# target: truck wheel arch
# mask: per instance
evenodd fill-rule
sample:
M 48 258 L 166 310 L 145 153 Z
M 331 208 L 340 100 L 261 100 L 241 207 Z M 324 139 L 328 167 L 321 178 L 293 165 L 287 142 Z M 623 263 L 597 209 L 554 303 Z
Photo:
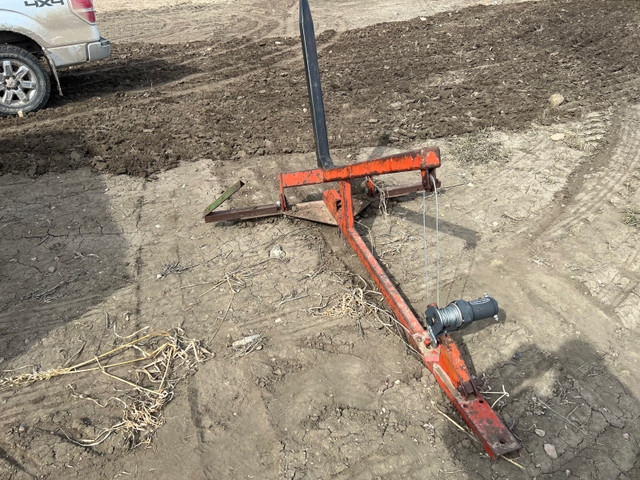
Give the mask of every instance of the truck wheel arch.
M 55 80 L 59 95 L 62 96 L 62 91 L 56 67 L 48 52 L 34 39 L 27 35 L 18 32 L 7 30 L 0 30 L 0 44 L 13 45 L 22 48 L 37 57 L 44 57 Z
M 38 110 L 44 107 L 49 99 L 51 87 L 50 76 L 43 62 L 29 51 L 17 45 L 2 43 L 0 47 L 0 58 L 2 62 L 2 69 L 0 89 L 2 96 L 0 103 L 0 116 L 26 113 Z

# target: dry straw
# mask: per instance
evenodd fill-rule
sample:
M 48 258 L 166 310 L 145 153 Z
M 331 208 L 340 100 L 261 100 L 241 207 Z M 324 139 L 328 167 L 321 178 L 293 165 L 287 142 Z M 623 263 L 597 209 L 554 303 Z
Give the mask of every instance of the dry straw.
M 174 328 L 170 332 L 153 330 L 147 326 L 131 335 L 117 338 L 129 341 L 107 352 L 88 360 L 69 367 L 61 367 L 45 371 L 21 374 L 0 379 L 0 389 L 24 387 L 34 383 L 74 374 L 99 373 L 127 386 L 121 397 L 112 397 L 104 405 L 87 395 L 72 393 L 76 397 L 90 400 L 103 409 L 114 398 L 124 404 L 122 417 L 120 421 L 105 429 L 94 439 L 76 439 L 67 437 L 71 442 L 87 447 L 98 445 L 115 433 L 121 433 L 129 446 L 134 447 L 143 444 L 149 444 L 155 431 L 163 424 L 162 410 L 173 397 L 175 385 L 192 371 L 196 365 L 212 357 L 211 353 L 196 340 L 187 338 L 181 328 Z M 115 375 L 114 370 L 126 372 Z M 124 359 L 130 357 L 133 352 L 134 358 Z

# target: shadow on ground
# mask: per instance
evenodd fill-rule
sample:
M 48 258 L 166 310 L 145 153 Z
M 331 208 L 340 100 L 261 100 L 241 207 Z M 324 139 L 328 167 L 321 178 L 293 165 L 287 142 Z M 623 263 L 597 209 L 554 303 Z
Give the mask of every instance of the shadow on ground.
M 510 478 L 567 479 L 640 478 L 640 403 L 604 364 L 601 356 L 588 344 L 579 340 L 570 340 L 556 351 L 546 351 L 538 345 L 524 343 L 509 361 L 483 376 L 484 381 L 483 390 L 499 391 L 503 385 L 510 395 L 497 402 L 494 408 L 523 445 L 520 455 L 509 455 L 525 468 L 523 472 L 504 460 L 491 464 L 491 471 L 487 471 L 485 454 L 479 444 L 469 439 L 463 439 L 453 425 L 442 437 L 451 453 L 467 468 L 468 479 L 502 478 L 506 475 Z M 492 402 L 498 397 L 489 395 Z
M 85 168 L 63 176 L 46 175 L 33 180 L 23 175 L 0 175 L 0 240 L 3 247 L 0 253 L 0 355 L 0 368 L 21 367 L 10 363 L 12 359 L 27 352 L 52 330 L 72 322 L 103 301 L 128 283 L 128 270 L 125 255 L 129 245 L 120 228 L 113 219 L 103 180 Z M 43 366 L 49 367 L 62 364 L 73 352 L 64 349 L 77 350 L 81 345 L 66 341 L 66 348 L 54 349 L 56 358 L 38 358 Z

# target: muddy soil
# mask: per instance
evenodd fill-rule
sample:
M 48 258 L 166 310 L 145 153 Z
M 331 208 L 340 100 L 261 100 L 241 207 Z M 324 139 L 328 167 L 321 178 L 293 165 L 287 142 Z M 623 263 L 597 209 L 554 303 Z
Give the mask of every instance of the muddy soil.
M 343 32 L 327 31 L 319 36 L 319 46 L 331 143 L 337 148 L 356 150 L 367 145 L 399 146 L 432 138 L 466 134 L 490 127 L 514 131 L 529 127 L 532 123 L 549 124 L 579 117 L 591 111 L 614 107 L 623 101 L 636 101 L 640 98 L 638 34 L 637 24 L 629 20 L 629 10 L 635 11 L 636 2 L 597 2 L 587 10 L 581 2 L 531 3 L 492 7 L 481 6 L 405 22 L 389 23 Z M 114 45 L 114 58 L 95 67 L 78 68 L 62 77 L 66 96 L 52 100 L 51 107 L 28 118 L 3 120 L 3 128 L 20 133 L 20 137 L 7 138 L 0 171 L 41 173 L 91 165 L 99 171 L 145 176 L 176 166 L 179 162 L 205 158 L 239 160 L 268 154 L 303 153 L 314 150 L 306 107 L 306 89 L 298 38 L 244 38 L 176 44 L 123 43 Z M 555 92 L 561 92 L 567 101 L 555 110 L 546 100 Z M 60 115 L 75 117 L 79 128 L 60 125 Z M 18 154 L 26 149 L 29 155 L 27 163 Z M 603 17 L 613 28 L 603 28 Z
M 53 97 L 49 108 L 22 118 L 0 119 L 0 283 L 0 367 L 6 375 L 40 371 L 85 360 L 117 346 L 137 329 L 181 327 L 216 355 L 180 381 L 150 444 L 137 446 L 115 434 L 97 445 L 79 446 L 122 418 L 121 400 L 132 394 L 112 378 L 95 371 L 0 391 L 0 478 L 359 478 L 527 478 L 632 479 L 640 477 L 640 358 L 635 341 L 640 325 L 640 257 L 637 252 L 640 186 L 640 6 L 634 1 L 565 1 L 512 3 L 444 2 L 436 8 L 421 2 L 331 2 L 317 6 L 319 52 L 331 144 L 335 163 L 353 162 L 421 146 L 440 146 L 443 153 L 438 211 L 440 270 L 436 287 L 436 198 L 425 199 L 430 288 L 424 286 L 422 195 L 370 206 L 361 216 L 357 227 L 418 314 L 437 296 L 440 304 L 490 293 L 501 303 L 500 322 L 479 324 L 455 335 L 488 400 L 522 443 L 523 450 L 493 464 L 476 441 L 441 414 L 462 423 L 431 376 L 404 345 L 360 262 L 334 228 L 285 218 L 217 225 L 203 224 L 201 210 L 238 178 L 248 183 L 229 203 L 233 206 L 263 205 L 277 199 L 276 173 L 315 165 L 294 2 L 146 2 L 132 29 L 130 3 L 102 0 L 101 31 L 115 42 L 111 60 L 62 72 L 63 97 Z M 233 342 L 259 333 L 261 343 L 248 352 L 233 348 Z M 411 174 L 379 179 L 383 184 L 411 181 Z M 566 98 L 557 108 L 547 102 L 553 92 Z

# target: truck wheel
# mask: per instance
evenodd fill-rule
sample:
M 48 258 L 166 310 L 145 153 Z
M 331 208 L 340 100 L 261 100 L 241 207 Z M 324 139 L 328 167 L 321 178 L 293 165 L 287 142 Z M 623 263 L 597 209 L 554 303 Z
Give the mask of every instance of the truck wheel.
M 37 110 L 43 107 L 49 99 L 51 86 L 49 74 L 40 61 L 33 55 L 24 49 L 9 45 L 0 45 L 0 115 L 7 115 L 18 114 L 20 110 L 25 113 Z

